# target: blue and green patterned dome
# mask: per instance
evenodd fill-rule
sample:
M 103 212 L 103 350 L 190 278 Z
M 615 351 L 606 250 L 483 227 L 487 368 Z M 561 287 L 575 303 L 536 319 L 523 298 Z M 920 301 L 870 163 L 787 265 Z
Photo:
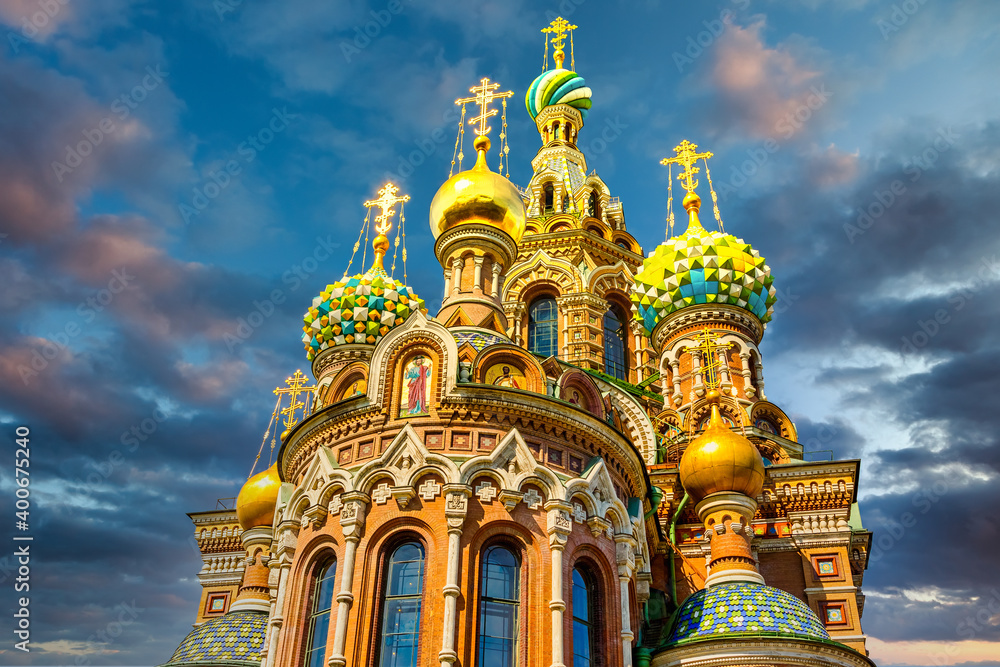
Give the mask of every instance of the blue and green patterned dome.
M 545 107 L 560 104 L 566 104 L 579 110 L 585 120 L 591 105 L 592 90 L 586 86 L 584 79 L 574 72 L 560 68 L 551 70 L 545 71 L 533 81 L 526 94 L 525 100 L 527 109 L 533 120 Z
M 706 231 L 696 220 L 684 233 L 660 245 L 644 260 L 642 268 L 635 278 L 635 290 L 631 296 L 635 318 L 643 324 L 647 335 L 651 335 L 657 324 L 669 314 L 691 305 L 719 303 L 734 305 L 750 312 L 764 324 L 770 321 L 777 298 L 770 270 L 760 253 L 742 240 L 720 231 Z
M 259 611 L 231 611 L 220 617 L 207 621 L 190 632 L 180 644 L 168 662 L 160 667 L 166 667 L 186 665 L 209 665 L 226 664 L 259 666 L 261 662 L 260 653 L 264 643 L 267 624 L 267 613 Z
M 346 279 L 327 286 L 321 294 L 313 299 L 312 305 L 304 315 L 303 339 L 308 359 L 312 361 L 320 351 L 338 345 L 352 343 L 375 344 L 392 328 L 404 322 L 414 310 L 423 310 L 423 302 L 410 288 L 390 277 L 377 262 L 367 273 Z
M 738 635 L 781 635 L 810 639 L 830 640 L 830 636 L 821 621 L 805 602 L 783 590 L 762 584 L 747 582 L 718 584 L 699 591 L 689 597 L 679 610 L 668 644 Z

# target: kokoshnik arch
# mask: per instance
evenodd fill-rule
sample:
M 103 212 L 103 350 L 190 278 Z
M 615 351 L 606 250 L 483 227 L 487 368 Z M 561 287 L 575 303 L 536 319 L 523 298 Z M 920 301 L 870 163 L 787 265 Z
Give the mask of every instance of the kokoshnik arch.
M 776 302 L 770 269 L 756 249 L 724 230 L 704 150 L 684 140 L 663 163 L 678 174 L 687 226 L 647 255 L 626 228 L 623 207 L 576 144 L 591 106 L 591 90 L 573 69 L 572 26 L 560 18 L 543 30 L 554 51 L 524 97 L 541 139 L 530 181 L 523 190 L 489 167 L 491 119 L 501 127 L 494 158 L 502 170 L 506 157 L 507 99 L 513 94 L 485 78 L 464 97 L 453 172 L 431 201 L 429 221 L 444 279 L 443 305 L 433 318 L 406 281 L 405 196 L 389 183 L 370 202 L 355 254 L 374 230 L 373 259 L 365 272 L 330 283 L 306 310 L 302 335 L 315 384 L 299 372 L 277 391 L 271 450 L 280 441 L 273 466 L 246 481 L 234 508 L 191 514 L 204 562 L 195 628 L 165 664 L 171 666 L 302 667 L 456 665 L 461 667 L 687 665 L 872 665 L 864 646 L 862 581 L 871 540 L 856 506 L 859 460 L 806 462 L 791 419 L 766 397 L 760 342 Z M 700 170 L 712 195 L 716 231 L 701 224 Z M 475 164 L 462 170 L 467 105 L 474 134 Z

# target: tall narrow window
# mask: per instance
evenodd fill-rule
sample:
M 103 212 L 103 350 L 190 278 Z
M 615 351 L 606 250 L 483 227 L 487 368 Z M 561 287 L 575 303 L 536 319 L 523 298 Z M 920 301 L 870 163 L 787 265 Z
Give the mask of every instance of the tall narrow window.
M 544 357 L 554 356 L 557 352 L 557 305 L 555 299 L 549 298 L 542 298 L 533 302 L 529 309 L 528 336 L 529 351 Z
M 599 653 L 596 649 L 597 637 L 597 631 L 595 627 L 595 612 L 593 606 L 595 600 L 593 579 L 587 572 L 583 572 L 580 568 L 574 568 L 572 575 L 573 586 L 572 593 L 573 637 L 573 667 L 591 667 L 596 664 Z
M 513 552 L 502 546 L 492 546 L 486 549 L 483 560 L 480 584 L 478 658 L 478 667 L 515 667 L 517 660 L 518 647 L 519 575 L 519 561 Z
M 562 201 L 562 209 L 561 207 L 562 212 L 569 212 L 569 194 L 564 194 Z
M 547 213 L 552 213 L 554 206 L 554 186 L 550 183 L 545 185 L 543 189 L 544 195 L 544 211 Z
M 588 215 L 595 218 L 600 217 L 600 213 L 599 209 L 598 198 L 596 191 L 592 191 L 589 197 L 588 204 Z
M 335 587 L 336 561 L 334 560 L 323 565 L 318 568 L 314 577 L 311 611 L 309 619 L 307 646 L 304 663 L 306 667 L 324 667 L 327 642 L 329 632 L 330 616 Z
M 618 379 L 627 380 L 627 365 L 624 323 L 626 319 L 617 305 L 611 304 L 604 316 L 604 324 L 605 372 Z
M 380 662 L 380 667 L 415 667 L 418 663 L 418 656 L 424 562 L 424 549 L 418 542 L 406 542 L 395 549 L 388 562 L 382 610 L 383 617 Z

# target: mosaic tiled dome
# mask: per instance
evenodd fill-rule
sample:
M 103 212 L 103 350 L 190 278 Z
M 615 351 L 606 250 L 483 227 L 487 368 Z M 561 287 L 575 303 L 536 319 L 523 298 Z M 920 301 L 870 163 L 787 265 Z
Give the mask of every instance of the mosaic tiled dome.
M 777 298 L 770 270 L 760 253 L 742 240 L 720 231 L 708 231 L 698 224 L 689 227 L 685 233 L 658 246 L 652 254 L 644 260 L 642 268 L 635 278 L 635 290 L 632 295 L 635 316 L 643 325 L 648 336 L 665 316 L 685 307 L 696 304 L 724 303 L 743 308 L 754 315 L 764 324 L 770 321 Z
M 338 345 L 351 343 L 374 344 L 394 327 L 404 322 L 413 310 L 423 310 L 423 301 L 407 286 L 394 280 L 379 266 L 375 266 L 366 273 L 328 285 L 322 293 L 313 299 L 312 305 L 304 315 L 303 342 L 310 362 L 322 350 Z
M 525 100 L 527 109 L 533 120 L 547 106 L 559 104 L 566 104 L 579 110 L 581 115 L 585 119 L 591 106 L 591 89 L 586 86 L 584 79 L 574 72 L 561 68 L 545 71 L 533 81 L 526 94 Z
M 699 591 L 689 597 L 680 609 L 669 639 L 670 644 L 694 640 L 720 638 L 724 636 L 753 634 L 782 635 L 805 638 L 829 640 L 829 634 L 819 619 L 806 603 L 788 592 L 758 583 L 737 582 L 719 584 Z
M 261 661 L 260 653 L 264 642 L 267 622 L 267 613 L 258 611 L 231 611 L 221 617 L 209 620 L 191 631 L 178 647 L 169 661 L 160 667 L 168 667 L 176 665 L 209 665 L 226 664 L 259 666 Z

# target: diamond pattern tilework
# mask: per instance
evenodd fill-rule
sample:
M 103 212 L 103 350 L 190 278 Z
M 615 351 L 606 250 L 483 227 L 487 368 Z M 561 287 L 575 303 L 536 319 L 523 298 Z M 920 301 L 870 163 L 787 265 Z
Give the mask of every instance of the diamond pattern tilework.
M 195 663 L 218 664 L 223 662 L 235 664 L 259 665 L 261 661 L 260 652 L 264 641 L 268 614 L 257 611 L 232 611 L 219 618 L 210 620 L 191 631 L 181 643 L 165 667 L 170 665 Z
M 810 638 L 829 639 L 829 634 L 817 616 L 803 601 L 791 594 L 773 587 L 749 582 L 739 582 L 727 584 L 719 584 L 695 593 L 684 602 L 670 636 L 670 643 L 696 639 L 705 639 L 734 634 L 775 633 Z
M 741 239 L 718 231 L 710 232 L 697 227 L 662 244 L 647 258 L 635 279 L 636 287 L 632 295 L 634 317 L 643 323 L 647 334 L 651 334 L 657 323 L 671 313 L 693 304 L 724 303 L 740 307 L 752 313 L 764 324 L 770 321 L 777 298 L 769 268 L 759 253 Z
M 478 352 L 492 345 L 512 342 L 508 339 L 498 335 L 493 335 L 476 332 L 453 332 L 454 337 L 458 346 L 460 347 L 467 342 Z
M 321 350 L 340 344 L 351 343 L 375 344 L 391 329 L 405 321 L 413 310 L 423 310 L 423 301 L 408 287 L 394 280 L 382 268 L 374 268 L 362 275 L 357 275 L 330 285 L 315 299 L 305 315 L 302 339 L 310 362 Z

